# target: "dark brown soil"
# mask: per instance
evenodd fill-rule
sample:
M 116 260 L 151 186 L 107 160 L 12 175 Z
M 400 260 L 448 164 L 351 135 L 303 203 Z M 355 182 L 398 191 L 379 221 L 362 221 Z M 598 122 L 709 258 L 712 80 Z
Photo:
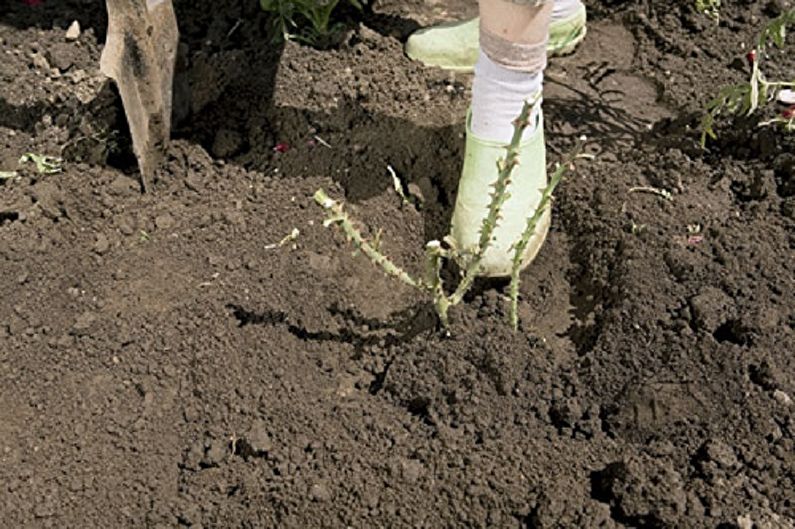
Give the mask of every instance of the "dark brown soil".
M 453 316 L 453 337 L 440 337 L 428 301 L 383 277 L 323 224 L 310 195 L 321 185 L 342 198 L 372 232 L 382 227 L 384 249 L 410 270 L 421 269 L 423 241 L 444 235 L 462 156 L 464 120 L 471 78 L 422 68 L 402 55 L 402 38 L 419 25 L 473 13 L 474 3 L 382 0 L 334 51 L 268 44 L 268 22 L 253 2 L 177 2 L 184 42 L 176 86 L 178 127 L 154 194 L 139 193 L 117 95 L 96 70 L 106 22 L 95 1 L 47 1 L 36 7 L 12 0 L 0 17 L 0 169 L 12 169 L 25 151 L 65 156 L 62 174 L 40 175 L 30 166 L 0 186 L 0 513 L 3 527 L 194 527 L 795 528 L 795 246 L 795 143 L 753 123 L 720 123 L 721 139 L 704 154 L 697 146 L 699 110 L 720 85 L 744 78 L 743 46 L 785 1 L 729 3 L 717 25 L 694 13 L 689 1 L 590 2 L 592 20 L 586 44 L 572 57 L 554 61 L 548 73 L 545 108 L 551 159 L 567 151 L 575 136 L 587 133 L 595 160 L 582 163 L 560 188 L 550 240 L 523 278 L 520 333 L 507 327 L 504 284 L 483 284 Z M 423 208 L 403 206 L 391 187 L 387 164 L 422 191 Z M 791 47 L 774 55 L 780 74 L 795 71 Z M 629 189 L 649 185 L 673 192 L 673 201 Z M 76 18 L 84 30 L 76 42 L 65 41 L 65 28 Z M 295 227 L 301 232 L 295 242 L 277 246 Z

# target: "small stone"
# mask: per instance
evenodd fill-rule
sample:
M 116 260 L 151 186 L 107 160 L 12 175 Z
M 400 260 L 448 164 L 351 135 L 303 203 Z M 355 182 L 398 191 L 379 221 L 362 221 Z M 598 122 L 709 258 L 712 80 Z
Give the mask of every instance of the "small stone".
M 310 489 L 309 495 L 312 500 L 318 502 L 327 502 L 331 500 L 331 494 L 328 489 L 325 483 L 320 482 L 314 484 Z
M 245 217 L 243 213 L 239 211 L 229 211 L 225 212 L 223 216 L 227 224 L 241 226 L 245 225 Z
M 423 472 L 423 466 L 420 461 L 413 459 L 403 459 L 401 462 L 401 470 L 403 479 L 409 483 L 417 483 Z
M 699 329 L 713 333 L 724 323 L 733 316 L 734 306 L 732 299 L 720 289 L 712 287 L 707 287 L 689 301 L 695 322 Z
M 264 420 L 259 419 L 254 422 L 244 437 L 245 442 L 248 449 L 249 455 L 262 456 L 273 451 L 273 445 L 270 437 L 268 425 Z
M 786 406 L 790 406 L 794 403 L 792 399 L 786 392 L 779 390 L 774 390 L 773 395 L 774 399 L 780 404 Z
M 563 398 L 565 399 L 556 400 L 552 405 L 550 409 L 550 418 L 553 424 L 558 428 L 573 427 L 577 421 L 581 418 L 583 414 L 582 407 L 576 398 Z
M 94 324 L 96 320 L 96 315 L 89 311 L 86 311 L 77 317 L 75 322 L 72 327 L 73 333 L 77 335 L 86 335 Z
M 50 64 L 59 70 L 57 73 L 65 72 L 73 66 L 75 57 L 75 51 L 72 45 L 64 43 L 56 43 L 47 50 L 47 57 L 49 64 Z
M 120 232 L 124 235 L 128 236 L 133 234 L 135 230 L 135 224 L 133 219 L 126 216 L 122 216 L 117 222 L 118 228 Z
M 69 77 L 73 84 L 79 84 L 87 79 L 88 75 L 86 71 L 82 69 L 77 69 L 70 72 Z
M 203 462 L 206 466 L 217 466 L 224 460 L 228 453 L 228 447 L 227 443 L 221 440 L 212 440 L 205 454 Z
M 429 177 L 423 176 L 416 181 L 416 185 L 418 188 L 419 194 L 418 199 L 423 203 L 433 204 L 438 202 L 439 198 L 438 190 L 434 185 Z M 410 184 L 409 192 L 414 195 Z
M 50 65 L 46 58 L 42 54 L 34 53 L 31 58 L 32 60 L 32 64 L 38 69 L 49 73 L 51 69 Z
M 768 391 L 774 391 L 781 388 L 780 369 L 769 359 L 764 359 L 757 364 L 751 364 L 748 368 L 748 373 L 750 381 Z
M 198 193 L 201 189 L 201 181 L 199 177 L 195 174 L 191 174 L 186 177 L 185 182 L 185 186 L 190 190 Z
M 174 223 L 173 217 L 168 213 L 163 214 L 159 215 L 155 218 L 154 222 L 156 227 L 161 230 L 166 230 L 172 227 Z
M 314 252 L 310 252 L 308 262 L 310 267 L 314 270 L 318 272 L 327 272 L 331 269 L 331 265 L 332 261 L 331 257 Z
M 27 325 L 25 321 L 16 315 L 12 315 L 7 323 L 7 329 L 10 335 L 20 335 L 24 330 Z
M 109 193 L 119 196 L 125 196 L 134 194 L 138 192 L 138 188 L 134 180 L 122 175 L 118 175 L 111 183 L 108 189 Z
M 737 525 L 739 529 L 753 529 L 754 525 L 753 521 L 750 515 L 745 515 L 737 517 Z
M 77 40 L 80 36 L 81 32 L 81 28 L 79 22 L 76 20 L 71 23 L 66 32 L 65 37 L 67 41 L 73 41 Z
M 734 451 L 729 445 L 719 439 L 714 439 L 706 442 L 702 449 L 704 457 L 707 461 L 714 463 L 720 467 L 727 470 L 737 467 L 739 463 Z
M 645 456 L 633 455 L 612 464 L 594 474 L 593 481 L 594 498 L 610 505 L 612 511 L 622 517 L 635 520 L 637 526 L 656 527 L 678 527 L 685 510 L 687 499 L 682 478 L 670 463 Z
M 104 234 L 101 233 L 97 235 L 96 241 L 93 246 L 93 249 L 97 254 L 102 255 L 106 253 L 110 248 L 110 243 L 108 239 Z
M 408 194 L 412 197 L 416 199 L 417 203 L 421 205 L 425 203 L 426 199 L 421 187 L 415 182 L 412 182 L 407 185 Z
M 204 447 L 202 441 L 195 441 L 185 454 L 183 462 L 186 468 L 193 470 L 199 469 L 204 457 Z
M 795 220 L 795 197 L 788 197 L 782 201 L 781 210 L 782 215 L 788 218 Z
M 64 214 L 61 207 L 62 199 L 62 194 L 56 185 L 49 181 L 40 181 L 33 186 L 32 191 L 32 195 L 36 202 L 39 208 L 46 217 L 54 220 L 59 218 Z

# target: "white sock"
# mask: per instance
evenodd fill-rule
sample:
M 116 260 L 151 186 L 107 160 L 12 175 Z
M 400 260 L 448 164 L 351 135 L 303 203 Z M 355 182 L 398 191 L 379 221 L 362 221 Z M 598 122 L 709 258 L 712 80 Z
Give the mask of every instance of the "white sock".
M 555 0 L 551 17 L 553 22 L 568 18 L 573 15 L 581 9 L 583 5 L 581 0 Z
M 507 69 L 494 62 L 482 51 L 476 64 L 472 92 L 472 107 L 471 129 L 475 136 L 481 139 L 508 143 L 512 137 L 514 129 L 513 123 L 522 110 L 525 100 L 531 99 L 542 91 L 543 71 L 529 73 Z M 527 138 L 534 133 L 537 127 L 537 118 L 541 103 L 540 98 L 532 112 L 529 125 L 525 131 L 523 138 Z

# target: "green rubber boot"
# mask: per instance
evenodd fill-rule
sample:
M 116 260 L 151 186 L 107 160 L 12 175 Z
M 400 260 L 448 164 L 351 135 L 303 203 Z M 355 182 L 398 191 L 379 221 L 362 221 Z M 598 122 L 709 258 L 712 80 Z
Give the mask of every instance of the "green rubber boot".
M 446 70 L 462 72 L 472 72 L 479 53 L 479 17 L 468 21 L 448 23 L 417 31 L 410 36 L 406 44 L 406 53 L 412 59 L 423 63 L 427 66 L 439 67 Z M 548 50 L 549 56 L 562 56 L 573 52 L 586 35 L 586 9 L 583 4 L 582 9 L 567 19 L 554 21 L 550 24 Z
M 524 232 L 528 218 L 532 216 L 540 203 L 543 190 L 547 187 L 546 156 L 542 115 L 540 110 L 536 132 L 521 144 L 519 150 L 519 164 L 515 167 L 507 190 L 510 195 L 501 210 L 501 218 L 494 232 L 493 240 L 484 256 L 480 275 L 487 277 L 508 277 L 511 273 L 514 254 L 512 248 Z M 488 211 L 494 184 L 497 178 L 497 162 L 506 156 L 506 144 L 478 138 L 472 133 L 468 117 L 464 165 L 451 224 L 451 235 L 458 249 L 473 252 L 477 248 L 483 219 Z M 547 209 L 527 247 L 523 260 L 522 268 L 526 267 L 535 258 L 545 239 L 550 225 L 551 215 Z

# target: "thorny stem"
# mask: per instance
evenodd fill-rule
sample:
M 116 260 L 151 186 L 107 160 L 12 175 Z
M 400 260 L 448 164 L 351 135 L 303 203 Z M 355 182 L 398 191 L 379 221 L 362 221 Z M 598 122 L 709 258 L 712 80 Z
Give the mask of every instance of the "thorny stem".
M 525 229 L 520 239 L 514 245 L 514 255 L 512 265 L 510 289 L 511 307 L 510 320 L 514 331 L 518 330 L 518 298 L 520 283 L 520 273 L 525 251 L 536 230 L 537 225 L 544 213 L 551 204 L 553 193 L 567 171 L 577 158 L 579 158 L 586 138 L 582 137 L 571 152 L 563 162 L 558 164 L 542 194 L 539 204 L 532 216 L 528 218 Z
M 439 241 L 431 241 L 426 246 L 426 267 L 425 276 L 421 281 L 414 278 L 381 253 L 375 244 L 370 243 L 363 237 L 339 202 L 332 199 L 321 188 L 315 193 L 314 200 L 328 212 L 324 226 L 337 225 L 358 251 L 366 255 L 371 262 L 382 269 L 386 274 L 431 295 L 442 326 L 447 329 L 449 308 L 461 302 L 476 278 L 484 255 L 492 241 L 493 233 L 500 219 L 500 211 L 509 196 L 508 189 L 512 171 L 519 162 L 518 158 L 519 144 L 536 100 L 525 101 L 521 114 L 514 122 L 514 133 L 504 160 L 497 163 L 498 175 L 487 216 L 483 221 L 478 247 L 465 266 L 464 276 L 453 294 L 447 297 L 441 275 L 441 270 L 445 259 L 453 258 L 462 259 L 462 252 L 451 243 L 449 249 L 445 249 Z M 510 317 L 515 330 L 518 325 L 517 309 L 518 305 L 519 275 L 523 255 L 541 217 L 550 204 L 553 192 L 569 168 L 577 158 L 584 157 L 581 153 L 585 138 L 581 138 L 574 150 L 555 170 L 548 185 L 543 191 L 539 206 L 528 220 L 521 238 L 512 246 L 515 250 L 511 278 L 512 313 Z
M 449 255 L 442 247 L 439 241 L 429 241 L 426 246 L 426 276 L 425 285 L 430 292 L 433 298 L 435 308 L 441 323 L 444 328 L 448 328 L 448 312 L 450 305 L 449 300 L 444 290 L 443 283 L 441 276 L 441 270 L 443 263 L 443 259 Z
M 492 194 L 487 216 L 483 219 L 478 246 L 475 254 L 467 264 L 463 277 L 450 299 L 450 306 L 459 304 L 471 287 L 479 273 L 482 259 L 493 240 L 493 234 L 501 218 L 500 213 L 502 207 L 511 195 L 506 191 L 510 183 L 513 170 L 519 163 L 519 148 L 524 131 L 528 127 L 530 115 L 540 96 L 538 96 L 531 100 L 526 100 L 518 118 L 513 122 L 514 130 L 510 143 L 506 148 L 506 156 L 497 163 L 498 173 L 497 181 L 493 184 L 494 190 Z
M 364 238 L 361 233 L 353 224 L 350 218 L 344 210 L 342 204 L 330 198 L 323 189 L 319 189 L 314 195 L 314 200 L 330 214 L 324 223 L 325 227 L 334 224 L 338 226 L 352 243 L 356 249 L 360 251 L 374 264 L 379 267 L 388 275 L 395 278 L 408 285 L 417 288 L 422 288 L 421 283 L 415 279 L 385 256 Z
M 627 193 L 648 193 L 656 195 L 664 199 L 669 201 L 673 201 L 673 197 L 672 193 L 664 189 L 657 188 L 648 186 L 637 186 L 629 189 Z

